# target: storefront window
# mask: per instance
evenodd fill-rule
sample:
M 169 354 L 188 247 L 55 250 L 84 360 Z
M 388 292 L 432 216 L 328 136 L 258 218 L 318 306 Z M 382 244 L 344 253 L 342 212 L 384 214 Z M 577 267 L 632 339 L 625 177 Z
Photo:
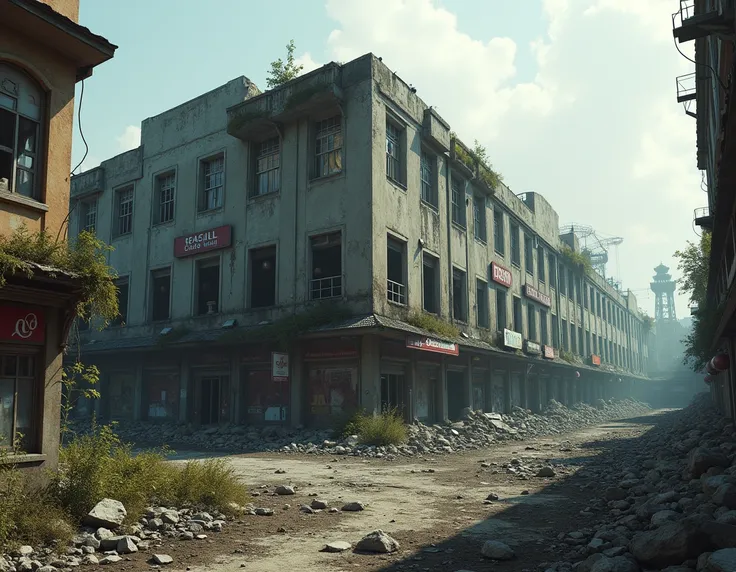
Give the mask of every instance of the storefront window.
M 357 377 L 357 370 L 353 368 L 335 368 L 312 368 L 309 372 L 310 413 L 315 416 L 332 416 L 350 412 L 358 408 Z
M 437 374 L 436 370 L 428 370 L 426 371 L 420 371 L 416 383 L 415 408 L 415 414 L 416 418 L 423 422 L 432 421 L 434 414 L 434 396 L 437 380 Z
M 109 375 L 109 385 L 108 390 L 109 394 L 110 418 L 113 419 L 132 420 L 134 412 L 135 392 L 135 374 L 129 373 L 114 373 Z
M 270 370 L 252 370 L 247 373 L 247 401 L 245 406 L 246 422 L 251 423 L 274 422 L 286 422 L 290 396 L 289 395 L 289 382 L 273 380 Z
M 35 356 L 24 355 L 0 354 L 0 447 L 5 448 L 18 444 L 25 452 L 34 452 L 35 436 L 35 428 L 34 402 L 38 386 L 35 364 Z
M 175 373 L 153 373 L 144 375 L 145 385 L 147 387 L 148 401 L 147 415 L 149 420 L 175 420 L 178 418 L 179 404 L 179 376 Z

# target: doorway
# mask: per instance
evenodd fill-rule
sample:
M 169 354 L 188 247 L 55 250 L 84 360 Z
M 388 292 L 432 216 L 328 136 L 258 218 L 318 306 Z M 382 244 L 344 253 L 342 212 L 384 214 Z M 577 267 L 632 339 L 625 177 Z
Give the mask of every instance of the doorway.
M 224 415 L 225 409 L 221 401 L 224 391 L 224 387 L 223 378 L 219 376 L 201 377 L 200 384 L 200 423 L 203 425 L 210 425 L 217 424 L 224 420 Z
M 447 370 L 447 398 L 448 416 L 450 420 L 457 421 L 461 418 L 463 409 L 468 405 L 467 400 L 467 388 L 465 384 L 465 373 L 461 371 L 453 371 Z
M 406 383 L 404 374 L 385 373 L 381 375 L 381 411 L 384 412 L 396 409 L 398 414 L 403 417 L 405 413 L 405 397 Z

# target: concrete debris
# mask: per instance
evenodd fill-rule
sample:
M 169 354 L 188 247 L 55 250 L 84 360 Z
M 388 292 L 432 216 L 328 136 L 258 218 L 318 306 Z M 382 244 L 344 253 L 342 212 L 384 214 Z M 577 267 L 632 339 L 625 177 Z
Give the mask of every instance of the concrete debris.
M 114 529 L 120 526 L 123 522 L 128 513 L 122 503 L 116 500 L 107 498 L 100 501 L 88 514 L 85 518 L 83 524 L 93 527 L 104 527 Z
M 488 540 L 482 545 L 481 553 L 484 557 L 495 560 L 512 560 L 515 556 L 515 551 L 506 544 L 502 542 L 494 540 Z
M 303 454 L 347 455 L 387 459 L 458 452 L 483 448 L 500 441 L 527 439 L 574 430 L 605 421 L 639 415 L 649 410 L 646 405 L 632 399 L 616 400 L 599 400 L 595 406 L 580 403 L 568 407 L 552 399 L 541 413 L 535 414 L 528 410 L 516 407 L 508 414 L 474 412 L 468 409 L 464 413 L 464 420 L 456 423 L 426 425 L 417 421 L 408 426 L 409 438 L 406 444 L 395 446 L 376 446 L 360 445 L 354 435 L 336 441 L 331 431 L 311 429 L 297 429 L 281 427 L 251 427 L 240 425 L 226 425 L 216 428 L 199 429 L 191 425 L 120 421 L 116 429 L 123 441 L 135 443 L 174 443 L 202 450 L 215 450 L 235 452 L 277 452 Z M 76 430 L 84 433 L 84 426 L 80 425 Z
M 326 544 L 321 551 L 324 552 L 336 553 L 343 552 L 350 549 L 352 546 L 349 542 L 343 541 L 335 541 Z
M 399 543 L 394 539 L 383 531 L 379 529 L 371 532 L 361 539 L 356 546 L 356 551 L 362 552 L 383 553 L 392 553 L 399 549 Z

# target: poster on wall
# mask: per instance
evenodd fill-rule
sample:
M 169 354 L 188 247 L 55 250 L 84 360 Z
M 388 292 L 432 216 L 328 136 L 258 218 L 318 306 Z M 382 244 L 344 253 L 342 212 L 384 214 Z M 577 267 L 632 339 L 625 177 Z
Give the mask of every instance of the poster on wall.
M 280 352 L 272 352 L 272 377 L 273 381 L 277 381 L 284 382 L 289 380 L 289 354 Z

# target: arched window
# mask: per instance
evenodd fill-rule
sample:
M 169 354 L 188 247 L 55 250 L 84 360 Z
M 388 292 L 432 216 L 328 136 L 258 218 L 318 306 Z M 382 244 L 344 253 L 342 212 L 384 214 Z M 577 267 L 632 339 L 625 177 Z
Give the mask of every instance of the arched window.
M 41 199 L 39 183 L 40 173 L 39 151 L 41 147 L 41 132 L 40 128 L 44 112 L 44 94 L 40 86 L 19 68 L 0 63 L 0 191 L 12 192 L 34 199 Z

